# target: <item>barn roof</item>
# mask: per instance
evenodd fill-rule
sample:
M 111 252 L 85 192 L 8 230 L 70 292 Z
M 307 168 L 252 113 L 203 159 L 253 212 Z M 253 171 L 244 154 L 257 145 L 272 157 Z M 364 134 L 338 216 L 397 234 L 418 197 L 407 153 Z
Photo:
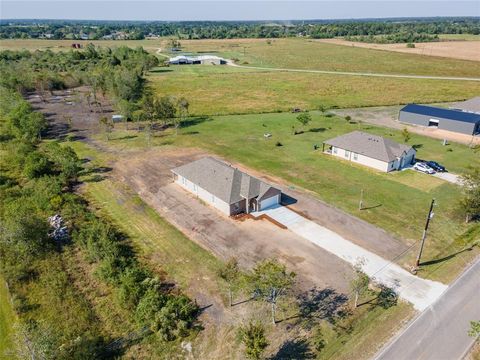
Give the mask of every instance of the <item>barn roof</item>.
M 185 178 L 228 204 L 233 204 L 245 198 L 251 199 L 257 197 L 260 199 L 272 186 L 233 167 L 223 162 L 211 157 L 205 157 L 179 167 L 172 169 L 172 172 Z
M 406 112 L 413 113 L 430 116 L 437 118 L 449 119 L 451 120 L 470 123 L 480 123 L 480 114 L 478 114 L 456 110 L 447 109 L 435 107 L 413 104 L 409 104 L 400 110 L 402 112 Z
M 335 138 L 327 140 L 323 143 L 336 147 L 363 155 L 375 159 L 387 162 L 391 162 L 400 157 L 405 153 L 409 151 L 412 147 L 407 145 L 397 143 L 389 139 L 379 136 L 359 131 L 354 131 Z

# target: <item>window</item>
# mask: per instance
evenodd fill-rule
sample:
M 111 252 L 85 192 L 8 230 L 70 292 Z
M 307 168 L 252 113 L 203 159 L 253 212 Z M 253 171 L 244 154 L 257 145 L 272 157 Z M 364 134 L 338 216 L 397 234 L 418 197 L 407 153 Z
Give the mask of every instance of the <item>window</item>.
M 357 153 L 353 153 L 353 158 L 354 160 L 358 160 L 358 154 Z
M 338 149 L 336 147 L 332 147 L 333 154 L 338 154 Z
M 215 203 L 215 197 L 216 196 L 212 195 L 212 203 Z
M 196 191 L 197 191 L 197 185 L 195 184 L 193 184 L 193 190 Z
M 345 158 L 349 158 L 350 154 L 350 151 L 345 150 Z
M 186 183 L 186 181 L 184 177 L 182 177 L 182 184 L 185 185 Z

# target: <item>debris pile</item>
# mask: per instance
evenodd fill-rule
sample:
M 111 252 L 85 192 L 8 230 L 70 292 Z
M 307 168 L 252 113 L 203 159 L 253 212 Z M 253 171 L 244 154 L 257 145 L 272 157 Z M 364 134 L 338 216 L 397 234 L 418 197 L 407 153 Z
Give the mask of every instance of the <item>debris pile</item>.
M 67 226 L 64 225 L 64 223 L 63 218 L 58 214 L 56 214 L 48 218 L 49 223 L 50 225 L 53 229 L 53 231 L 49 233 L 49 237 L 50 237 L 57 241 L 63 241 L 68 239 L 68 231 Z

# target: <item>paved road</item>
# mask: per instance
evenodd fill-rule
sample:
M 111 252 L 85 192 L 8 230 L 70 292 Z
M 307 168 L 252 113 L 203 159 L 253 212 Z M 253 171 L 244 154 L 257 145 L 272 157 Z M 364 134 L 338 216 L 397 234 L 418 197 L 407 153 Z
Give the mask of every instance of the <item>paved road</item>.
M 467 335 L 470 320 L 480 320 L 480 304 L 479 300 L 480 288 L 480 257 L 457 281 L 453 283 L 439 300 L 420 315 L 393 342 L 388 345 L 377 355 L 376 360 L 451 360 L 462 359 L 474 343 L 474 339 Z
M 412 303 L 416 310 L 423 311 L 440 297 L 447 287 L 441 283 L 417 277 L 413 275 L 393 262 L 383 258 L 349 241 L 338 234 L 304 217 L 284 206 L 274 206 L 259 212 L 252 213 L 253 216 L 266 215 L 285 226 L 291 231 L 296 234 L 353 265 L 361 261 L 362 270 L 373 279 L 395 290 L 401 298 Z

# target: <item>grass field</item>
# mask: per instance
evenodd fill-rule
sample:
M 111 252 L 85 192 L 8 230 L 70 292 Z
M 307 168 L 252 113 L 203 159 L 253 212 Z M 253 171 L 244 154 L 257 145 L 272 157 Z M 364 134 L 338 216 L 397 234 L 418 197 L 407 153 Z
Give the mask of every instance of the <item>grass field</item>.
M 9 297 L 8 291 L 5 283 L 2 277 L 0 277 L 0 359 L 5 360 L 14 358 L 11 353 L 13 344 L 12 343 L 12 339 L 13 325 L 15 320 L 15 316 L 10 302 Z
M 229 67 L 199 66 L 172 66 L 168 68 L 159 68 L 148 77 L 156 91 L 160 95 L 186 96 L 190 103 L 190 113 L 195 114 L 230 114 L 287 111 L 294 107 L 306 109 L 317 109 L 321 105 L 328 107 L 350 108 L 355 107 L 405 104 L 410 102 L 425 103 L 461 100 L 478 95 L 479 84 L 475 82 L 449 81 L 414 79 L 399 79 L 284 72 L 266 71 L 253 71 L 248 69 Z
M 480 62 L 440 58 L 410 54 L 395 53 L 376 50 L 323 43 L 315 40 L 301 39 L 276 39 L 272 40 L 258 39 L 233 39 L 231 40 L 202 40 L 182 41 L 183 50 L 187 51 L 209 53 L 216 53 L 220 56 L 238 59 L 240 64 L 249 63 L 247 65 L 286 68 L 337 71 L 367 72 L 378 73 L 450 76 L 480 77 Z
M 425 259 L 434 259 L 451 253 L 463 248 L 462 235 L 470 229 L 480 225 L 464 225 L 456 215 L 454 207 L 462 194 L 458 186 L 445 182 L 441 182 L 419 173 L 382 173 L 329 156 L 313 149 L 314 144 L 321 145 L 324 140 L 352 130 L 361 129 L 402 142 L 400 132 L 362 124 L 351 124 L 339 117 L 327 117 L 315 112 L 313 121 L 306 129 L 304 134 L 292 135 L 292 124 L 301 129 L 293 113 L 217 117 L 212 120 L 192 121 L 193 125 L 181 129 L 178 136 L 163 134 L 153 142 L 158 145 L 193 146 L 203 148 L 271 175 L 278 176 L 289 184 L 302 187 L 314 192 L 321 199 L 397 235 L 410 245 L 417 242 L 424 224 L 424 215 L 432 198 L 437 198 L 436 216 L 431 226 L 428 246 L 425 252 Z M 412 134 L 410 144 L 418 146 L 418 158 L 437 160 L 453 172 L 462 173 L 470 165 L 480 164 L 480 157 L 467 147 L 456 144 L 444 147 L 436 140 Z M 121 130 L 116 136 L 124 139 L 111 141 L 110 145 L 141 147 L 146 146 L 142 135 L 127 139 Z M 365 205 L 370 210 L 358 211 L 358 202 L 361 189 L 365 192 Z M 262 135 L 268 131 L 274 136 L 270 140 L 265 140 Z M 278 141 L 283 146 L 275 146 Z

